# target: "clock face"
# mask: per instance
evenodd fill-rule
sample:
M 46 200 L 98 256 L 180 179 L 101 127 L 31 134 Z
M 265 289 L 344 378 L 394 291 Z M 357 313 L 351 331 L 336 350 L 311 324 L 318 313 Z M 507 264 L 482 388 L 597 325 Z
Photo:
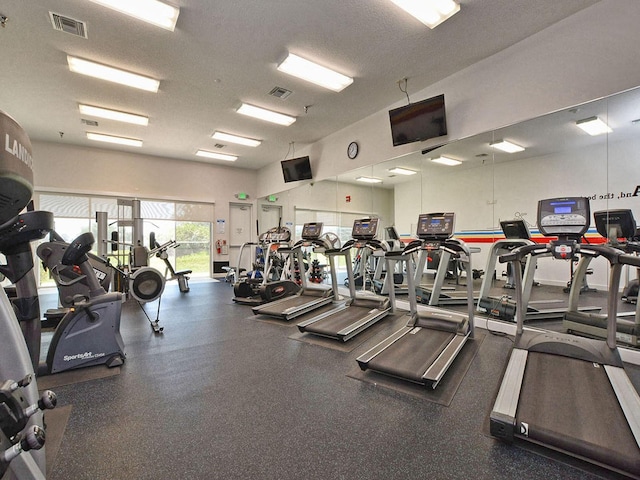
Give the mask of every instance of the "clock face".
M 347 152 L 348 156 L 350 159 L 354 159 L 358 154 L 358 150 L 359 148 L 357 143 L 355 142 L 351 142 L 348 147 Z

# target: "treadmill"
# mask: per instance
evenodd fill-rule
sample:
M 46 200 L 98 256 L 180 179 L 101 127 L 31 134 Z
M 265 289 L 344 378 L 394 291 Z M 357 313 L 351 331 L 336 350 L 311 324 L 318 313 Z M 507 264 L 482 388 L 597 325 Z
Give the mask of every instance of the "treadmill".
M 535 284 L 534 277 L 537 266 L 537 256 L 531 256 L 524 259 L 525 263 L 524 277 L 522 284 L 523 305 L 526 305 L 525 321 L 541 320 L 562 319 L 569 308 L 568 303 L 561 299 L 539 300 L 530 300 L 532 288 Z M 513 299 L 507 296 L 496 298 L 489 297 L 490 283 L 489 284 L 490 271 L 488 270 L 483 280 L 478 311 L 481 312 L 480 307 L 487 314 L 502 320 L 515 321 L 516 304 Z M 601 307 L 588 305 L 577 307 L 578 298 L 575 297 L 576 309 L 581 312 L 600 312 Z M 492 262 L 493 254 L 500 254 L 494 251 L 495 243 L 488 261 Z M 536 244 L 529 240 L 528 245 Z M 502 249 L 504 244 L 496 248 Z M 568 301 L 571 302 L 571 294 Z M 579 295 L 580 291 L 575 294 Z
M 498 261 L 498 257 L 503 254 L 508 253 L 519 247 L 526 245 L 533 245 L 528 227 L 522 219 L 500 221 L 501 228 L 505 237 L 493 243 L 490 250 L 480 291 L 477 312 L 481 313 L 485 313 L 503 320 L 507 320 L 512 321 L 515 316 L 515 304 L 508 301 L 509 297 L 505 296 L 495 297 L 490 296 L 490 292 L 496 271 L 496 265 Z M 524 276 L 528 278 L 529 273 L 528 269 L 532 267 L 531 257 L 526 257 L 524 272 Z M 514 288 L 513 282 L 507 281 L 505 288 Z M 511 277 L 514 275 L 511 269 Z
M 457 256 L 451 249 L 444 249 L 440 251 L 440 257 L 433 284 L 431 285 L 419 285 L 430 251 L 427 247 L 420 252 L 416 273 L 419 276 L 415 279 L 417 298 L 418 301 L 431 306 L 450 305 L 462 305 L 467 304 L 468 300 L 466 289 L 462 290 L 452 286 L 448 287 L 444 286 L 445 281 L 449 273 L 449 265 L 452 260 L 461 262 L 467 264 L 471 264 L 471 252 L 480 252 L 480 248 L 468 248 L 463 240 L 453 238 L 453 222 L 455 215 L 452 213 L 443 213 L 439 215 L 451 216 L 451 230 L 448 234 L 447 243 L 451 246 L 454 242 L 459 245 L 453 250 L 459 252 Z M 472 303 L 476 302 L 479 297 L 479 292 L 472 292 Z M 473 271 L 470 276 L 467 272 L 467 283 L 471 283 L 473 288 Z
M 420 214 L 418 220 L 417 235 L 419 239 L 409 243 L 401 252 L 386 252 L 387 270 L 392 272 L 396 261 L 406 263 L 409 290 L 410 318 L 406 326 L 397 331 L 374 347 L 356 359 L 362 371 L 370 370 L 426 386 L 435 389 L 469 337 L 473 338 L 474 327 L 473 320 L 473 287 L 471 281 L 467 282 L 468 314 L 464 314 L 433 307 L 423 307 L 418 312 L 415 283 L 415 273 L 411 256 L 422 249 L 446 251 L 450 255 L 456 258 L 463 258 L 468 278 L 471 278 L 472 271 L 469 252 L 464 243 L 450 240 L 453 229 L 453 213 Z M 395 294 L 392 288 L 389 295 L 392 306 L 395 310 Z
M 375 239 L 377 233 L 378 223 L 378 218 L 367 218 L 353 221 L 352 238 L 340 249 L 326 250 L 325 255 L 329 257 L 333 290 L 336 291 L 338 285 L 335 260 L 336 256 L 344 256 L 346 262 L 350 299 L 331 310 L 320 314 L 302 322 L 297 325 L 300 332 L 314 334 L 346 342 L 352 338 L 388 315 L 391 309 L 390 302 L 388 298 L 365 291 L 356 291 L 350 252 L 352 248 L 365 248 L 375 251 L 385 251 L 385 244 Z
M 582 196 L 541 200 L 538 205 L 538 225 L 543 236 L 558 237 L 547 244 L 526 245 L 500 257 L 501 262 L 511 261 L 516 280 L 517 326 L 515 341 L 490 417 L 490 435 L 506 442 L 521 441 L 531 442 L 636 478 L 640 478 L 640 399 L 625 371 L 615 341 L 616 307 L 622 264 L 640 266 L 640 258 L 605 245 L 580 245 L 579 240 L 589 227 L 589 199 Z M 538 256 L 542 255 L 571 260 L 576 254 L 580 256 L 602 256 L 610 262 L 610 278 L 608 296 L 607 340 L 584 338 L 562 333 L 524 329 L 524 317 L 521 262 L 527 255 Z M 580 288 L 579 282 L 573 282 L 572 288 Z
M 631 210 L 623 209 L 593 212 L 597 231 L 607 239 L 607 243 L 612 247 L 619 248 L 627 253 L 637 253 L 640 249 L 640 244 L 630 241 L 636 234 L 636 224 Z M 607 316 L 602 314 L 585 314 L 576 311 L 577 301 L 577 295 L 570 297 L 569 308 L 564 317 L 563 326 L 569 333 L 577 333 L 593 337 L 606 338 L 607 334 Z M 640 345 L 640 304 L 636 304 L 636 309 L 630 312 L 618 313 L 615 332 L 616 341 L 636 347 Z M 574 278 L 580 287 L 586 277 L 586 273 L 592 257 L 583 255 L 574 274 Z M 632 316 L 634 320 L 627 320 L 625 316 Z M 623 244 L 617 239 L 627 239 Z
M 304 260 L 302 251 L 303 247 L 313 247 L 315 251 L 324 251 L 332 248 L 327 239 L 321 239 L 323 224 L 319 222 L 313 222 L 303 224 L 301 239 L 291 247 L 291 252 L 296 256 L 300 270 L 302 288 L 297 294 L 257 306 L 251 307 L 254 315 L 265 315 L 289 321 L 301 315 L 320 307 L 339 300 L 338 292 L 330 287 L 322 285 L 310 286 L 307 281 L 306 274 L 304 270 Z

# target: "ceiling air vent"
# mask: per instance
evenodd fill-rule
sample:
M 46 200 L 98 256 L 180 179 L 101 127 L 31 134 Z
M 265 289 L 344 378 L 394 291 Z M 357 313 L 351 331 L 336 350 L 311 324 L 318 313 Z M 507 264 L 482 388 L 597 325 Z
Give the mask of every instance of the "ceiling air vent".
M 81 21 L 52 12 L 49 12 L 52 23 L 54 29 L 60 31 L 85 38 L 87 38 L 87 32 L 86 23 Z
M 220 149 L 225 147 L 227 145 L 217 143 L 213 146 L 216 148 Z
M 98 122 L 93 120 L 81 119 L 81 122 L 86 125 L 94 127 L 96 127 L 98 126 Z
M 290 94 L 291 95 L 292 91 L 286 89 L 281 87 L 280 87 L 275 86 L 269 93 L 270 95 L 274 96 L 283 100 L 287 98 Z

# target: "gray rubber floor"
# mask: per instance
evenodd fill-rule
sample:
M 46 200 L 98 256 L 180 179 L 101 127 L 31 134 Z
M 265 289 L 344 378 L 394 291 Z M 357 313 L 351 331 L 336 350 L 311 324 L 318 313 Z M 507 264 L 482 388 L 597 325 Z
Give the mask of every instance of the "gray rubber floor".
M 135 301 L 128 302 L 123 309 L 122 330 L 128 357 L 119 375 L 56 388 L 60 404 L 73 407 L 49 480 L 107 479 L 393 479 L 586 479 L 616 477 L 586 465 L 574 466 L 495 441 L 484 433 L 484 424 L 511 345 L 510 339 L 488 334 L 449 408 L 346 377 L 356 364 L 355 358 L 380 340 L 378 336 L 348 353 L 287 338 L 296 331 L 295 320 L 290 325 L 256 321 L 249 307 L 233 304 L 230 283 L 192 283 L 190 293 L 180 294 L 176 283 L 167 284 L 160 314 L 165 333 L 155 336 Z M 146 305 L 150 315 L 155 318 L 155 304 Z M 635 366 L 630 373 L 638 377 Z

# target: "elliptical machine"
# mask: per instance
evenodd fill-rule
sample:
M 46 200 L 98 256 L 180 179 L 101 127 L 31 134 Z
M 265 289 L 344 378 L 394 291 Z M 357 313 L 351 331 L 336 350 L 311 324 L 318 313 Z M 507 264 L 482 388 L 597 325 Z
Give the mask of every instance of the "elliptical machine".
M 27 480 L 44 479 L 46 470 L 43 430 L 44 426 L 42 409 L 55 406 L 55 396 L 40 397 L 32 363 L 15 311 L 4 290 L 0 287 L 0 337 L 2 344 L 0 351 L 0 452 L 0 476 L 5 480 Z M 29 203 L 33 190 L 33 179 L 31 145 L 27 133 L 10 117 L 0 110 L 0 138 L 4 138 L 5 148 L 0 150 L 0 190 L 2 197 L 0 204 L 0 232 L 15 223 L 15 217 Z

